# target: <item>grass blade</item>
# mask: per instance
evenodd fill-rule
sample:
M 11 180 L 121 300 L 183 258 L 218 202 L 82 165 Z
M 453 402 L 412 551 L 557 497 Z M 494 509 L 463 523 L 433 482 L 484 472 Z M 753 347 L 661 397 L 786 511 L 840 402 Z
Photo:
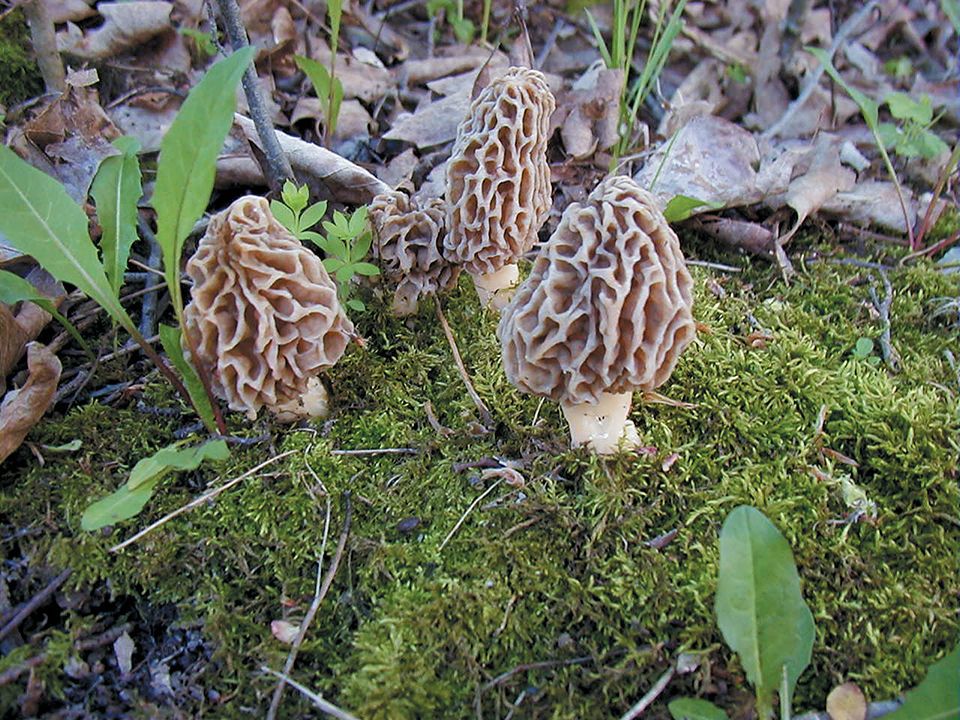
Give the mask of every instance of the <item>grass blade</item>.
M 180 373 L 192 403 L 204 425 L 211 432 L 216 432 L 217 428 L 211 400 L 207 395 L 200 377 L 184 356 L 181 343 L 181 328 L 163 325 L 158 328 L 162 346 L 173 365 Z
M 103 231 L 101 242 L 104 269 L 115 295 L 119 295 L 131 246 L 137 239 L 137 203 L 142 193 L 140 166 L 137 155 L 141 145 L 135 138 L 121 136 L 112 143 L 122 154 L 106 158 L 101 165 L 91 186 L 91 192 L 96 204 L 99 221 Z

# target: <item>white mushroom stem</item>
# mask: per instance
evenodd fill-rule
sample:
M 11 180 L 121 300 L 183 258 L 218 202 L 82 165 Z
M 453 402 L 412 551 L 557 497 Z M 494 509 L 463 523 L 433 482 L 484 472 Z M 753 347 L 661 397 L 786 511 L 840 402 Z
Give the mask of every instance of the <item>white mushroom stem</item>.
M 602 393 L 597 403 L 571 404 L 561 403 L 561 407 L 570 427 L 573 447 L 588 445 L 595 453 L 603 455 L 614 454 L 621 447 L 628 450 L 640 447 L 640 439 L 634 424 L 628 419 L 632 398 L 631 392 L 616 394 Z
M 507 306 L 512 296 L 512 290 L 519 282 L 519 270 L 516 263 L 505 265 L 500 269 L 490 274 L 473 275 L 474 284 L 482 307 L 500 310 Z

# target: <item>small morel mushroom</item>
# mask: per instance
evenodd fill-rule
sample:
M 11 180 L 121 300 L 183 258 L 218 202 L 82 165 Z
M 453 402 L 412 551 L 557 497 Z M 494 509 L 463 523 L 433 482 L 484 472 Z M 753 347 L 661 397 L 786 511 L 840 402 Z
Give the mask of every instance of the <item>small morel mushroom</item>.
M 402 316 L 415 313 L 419 297 L 450 289 L 455 285 L 461 269 L 443 258 L 442 249 L 445 221 L 443 200 L 434 198 L 421 203 L 399 191 L 390 191 L 376 196 L 368 207 L 375 238 L 372 254 L 379 260 L 385 279 L 396 286 L 392 308 L 395 315 Z
M 532 247 L 551 207 L 550 171 L 546 156 L 551 116 L 556 103 L 541 72 L 515 66 L 489 84 L 472 103 L 469 116 L 460 124 L 451 157 L 447 165 L 447 234 L 443 251 L 450 262 L 462 265 L 473 277 L 482 305 L 502 306 L 506 300 L 494 300 L 495 294 L 516 284 L 518 278 L 517 259 Z
M 574 203 L 567 208 L 555 232 L 541 250 L 530 274 L 502 315 L 498 329 L 506 377 L 521 390 L 559 401 L 569 423 L 574 446 L 587 445 L 601 455 L 615 452 L 621 440 L 626 448 L 639 446 L 639 436 L 628 418 L 633 389 L 651 390 L 667 381 L 683 349 L 696 337 L 692 313 L 692 283 L 676 237 L 651 196 L 629 178 L 615 177 L 603 181 L 583 204 Z
M 230 409 L 245 412 L 252 420 L 261 407 L 267 407 L 283 422 L 326 414 L 326 392 L 316 373 L 339 360 L 353 334 L 353 325 L 340 308 L 336 287 L 316 255 L 303 247 L 272 215 L 266 199 L 247 195 L 213 218 L 186 268 L 193 282 L 192 299 L 185 310 L 186 329 L 201 360 L 213 371 L 213 391 L 228 402 Z

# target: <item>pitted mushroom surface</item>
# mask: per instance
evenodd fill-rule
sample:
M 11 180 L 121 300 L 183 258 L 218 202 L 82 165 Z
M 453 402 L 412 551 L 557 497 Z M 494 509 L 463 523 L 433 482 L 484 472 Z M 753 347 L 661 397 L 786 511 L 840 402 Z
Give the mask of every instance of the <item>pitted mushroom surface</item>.
M 391 191 L 376 196 L 368 208 L 375 235 L 373 254 L 379 261 L 384 276 L 395 288 L 392 308 L 395 315 L 403 316 L 415 313 L 419 297 L 451 289 L 456 283 L 461 269 L 446 260 L 442 253 L 445 223 L 444 201 L 434 198 L 421 203 L 399 191 Z
M 551 116 L 556 104 L 544 77 L 539 71 L 514 67 L 488 85 L 472 103 L 469 116 L 461 123 L 447 169 L 447 234 L 443 250 L 450 262 L 462 265 L 473 277 L 483 305 L 489 304 L 494 294 L 515 284 L 518 277 L 516 263 L 519 257 L 533 246 L 551 206 L 550 171 L 546 156 Z
M 340 307 L 336 287 L 317 256 L 302 246 L 272 215 L 265 199 L 247 195 L 213 218 L 186 270 L 193 281 L 192 299 L 185 310 L 186 327 L 201 359 L 213 372 L 213 389 L 233 410 L 245 412 L 252 419 L 261 407 L 267 407 L 283 421 L 322 414 L 326 406 L 325 390 L 316 373 L 336 363 L 353 335 L 353 326 Z
M 498 330 L 506 375 L 520 390 L 560 401 L 570 422 L 575 444 L 591 444 L 597 452 L 613 452 L 622 436 L 629 445 L 639 441 L 627 416 L 633 389 L 652 389 L 667 381 L 683 349 L 696 337 L 692 313 L 692 280 L 686 268 L 677 238 L 650 195 L 627 177 L 613 177 L 601 183 L 583 204 L 575 203 L 567 208 L 556 231 L 542 249 L 530 274 L 502 315 Z M 598 430 L 577 427 L 585 419 L 603 419 Z

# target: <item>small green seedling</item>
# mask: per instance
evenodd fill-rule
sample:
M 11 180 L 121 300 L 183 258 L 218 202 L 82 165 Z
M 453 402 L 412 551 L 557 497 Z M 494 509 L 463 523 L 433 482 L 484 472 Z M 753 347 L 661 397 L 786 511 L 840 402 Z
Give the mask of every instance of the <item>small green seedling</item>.
M 326 212 L 327 202 L 321 201 L 308 206 L 309 198 L 309 188 L 305 185 L 299 187 L 287 179 L 281 192 L 281 201 L 274 200 L 269 204 L 274 217 L 298 239 L 303 240 L 308 239 L 315 242 L 322 237 L 318 234 L 309 230 L 320 222 Z
M 217 54 L 217 49 L 213 39 L 209 33 L 193 28 L 180 28 L 177 32 L 193 41 L 199 56 L 204 59 L 212 57 Z
M 429 0 L 426 7 L 428 15 L 435 18 L 441 10 L 445 11 L 445 17 L 458 41 L 465 44 L 472 42 L 476 30 L 473 22 L 463 14 L 463 0 Z M 488 3 L 484 10 L 486 22 L 488 23 L 489 11 Z M 486 29 L 483 34 L 486 35 Z
M 937 120 L 933 114 L 932 102 L 929 96 L 925 94 L 919 100 L 915 100 L 905 93 L 899 92 L 889 92 L 884 100 L 891 114 L 900 124 L 882 122 L 879 126 L 880 136 L 887 148 L 892 149 L 899 156 L 908 159 L 918 157 L 930 160 L 950 150 L 947 144 L 930 130 Z
M 857 360 L 863 360 L 873 365 L 877 365 L 881 359 L 879 356 L 874 354 L 875 348 L 875 343 L 870 337 L 862 337 L 857 340 L 850 354 Z
M 320 103 L 325 123 L 324 132 L 325 140 L 328 144 L 335 131 L 344 94 L 344 90 L 341 81 L 329 70 L 323 65 L 315 60 L 303 56 L 295 55 L 294 59 L 298 67 L 306 74 L 313 86 Z
M 380 272 L 377 266 L 364 261 L 372 243 L 372 234 L 367 223 L 367 207 L 360 207 L 354 211 L 348 219 L 343 213 L 334 212 L 332 223 L 328 221 L 322 223 L 327 233 L 326 238 L 315 233 L 308 233 L 307 238 L 314 242 L 325 253 L 324 267 L 335 278 L 338 285 L 340 299 L 346 307 L 361 312 L 365 307 L 361 300 L 349 297 L 351 282 L 355 275 L 376 276 Z

